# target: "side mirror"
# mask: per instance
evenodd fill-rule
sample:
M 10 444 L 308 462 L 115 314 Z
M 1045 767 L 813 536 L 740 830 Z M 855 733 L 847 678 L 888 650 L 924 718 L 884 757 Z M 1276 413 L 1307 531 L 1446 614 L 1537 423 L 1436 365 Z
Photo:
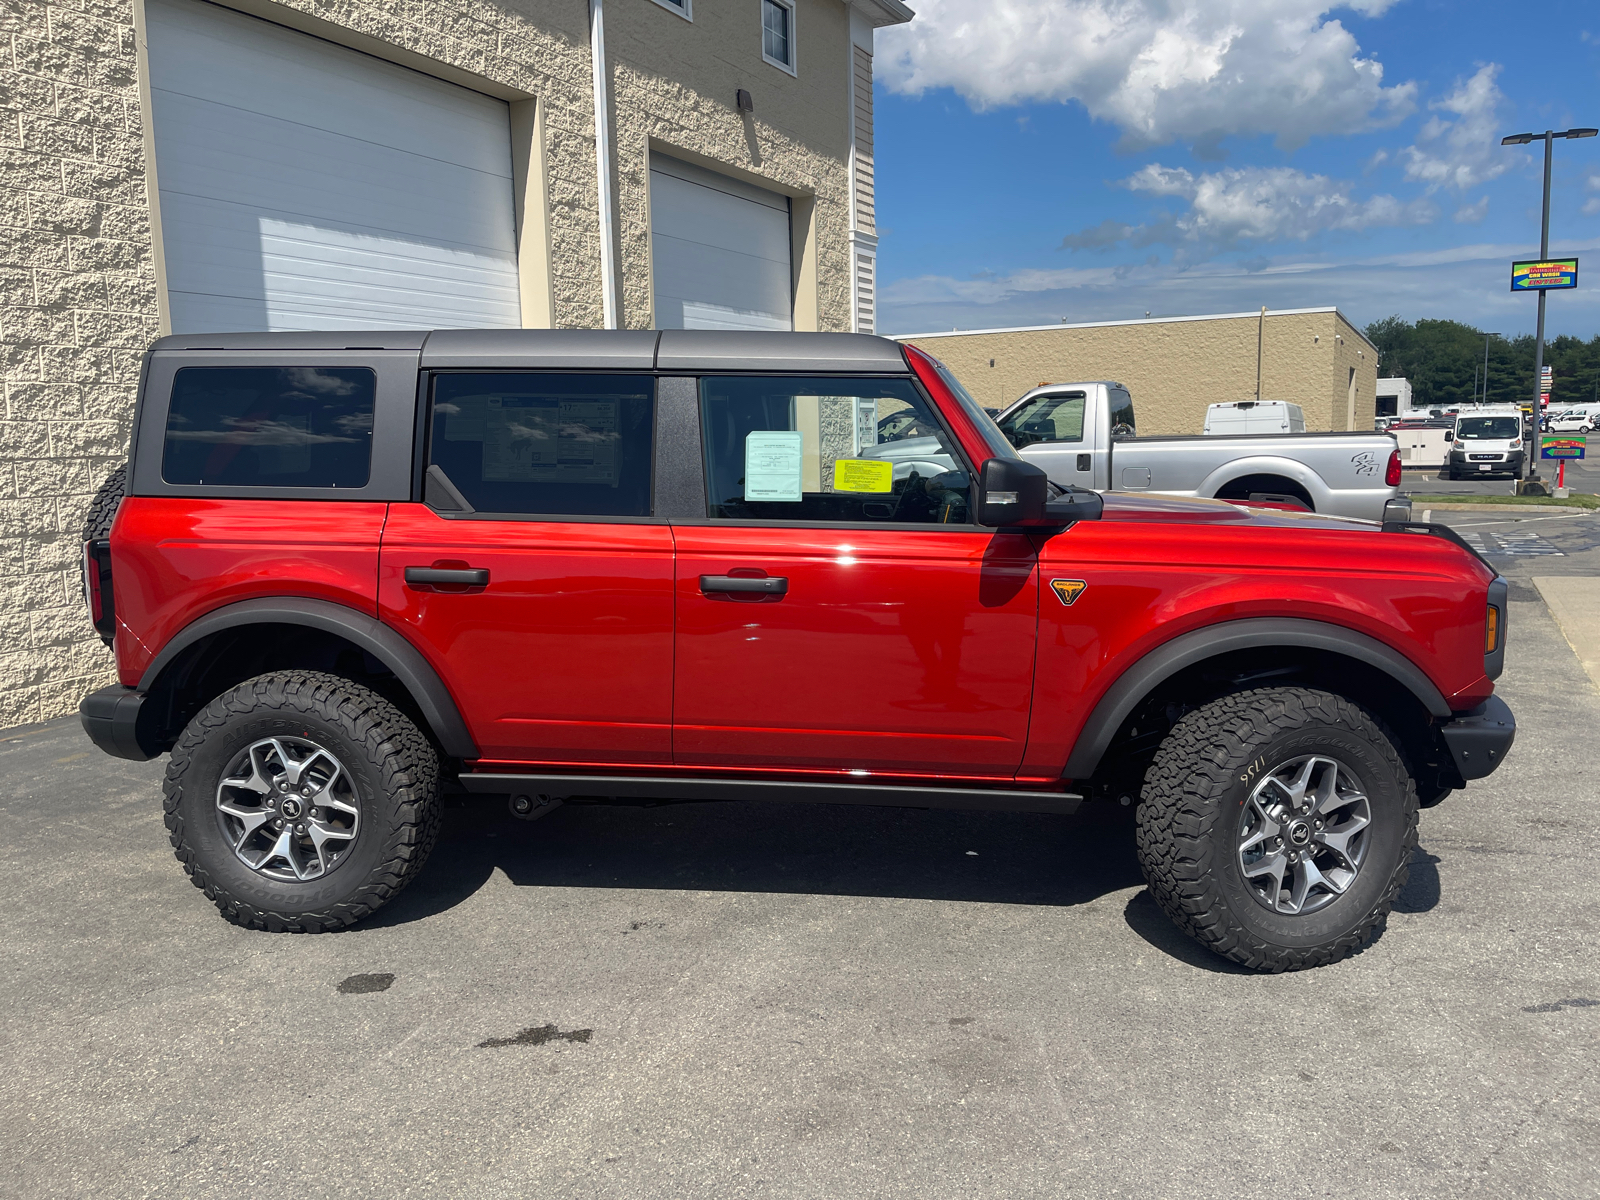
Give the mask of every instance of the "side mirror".
M 977 524 L 990 527 L 1040 527 L 1059 528 L 1080 520 L 1098 520 L 1103 514 L 1103 499 L 1099 493 L 1074 487 L 1051 500 L 1046 472 L 1034 464 L 1020 459 L 990 458 L 981 466 L 977 514 Z
M 980 469 L 976 520 L 979 525 L 996 528 L 1044 524 L 1046 502 L 1048 498 L 1048 477 L 1045 471 L 1033 463 L 1020 459 L 996 457 L 985 460 Z

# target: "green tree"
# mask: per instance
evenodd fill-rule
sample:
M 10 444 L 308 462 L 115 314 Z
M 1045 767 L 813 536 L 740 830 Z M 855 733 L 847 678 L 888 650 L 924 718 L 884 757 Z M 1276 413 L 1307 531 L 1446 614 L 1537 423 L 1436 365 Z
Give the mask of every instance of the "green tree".
M 1488 334 L 1488 377 L 1486 390 L 1482 380 L 1486 335 L 1476 328 L 1458 321 L 1421 319 L 1411 324 L 1396 314 L 1371 323 L 1364 332 L 1379 349 L 1379 374 L 1383 377 L 1402 376 L 1411 382 L 1416 406 L 1446 408 L 1472 402 L 1480 393 L 1491 403 L 1523 403 L 1533 398 L 1534 337 L 1526 334 L 1511 340 Z M 1600 396 L 1600 338 L 1600 334 L 1587 341 L 1567 335 L 1546 343 L 1545 361 L 1553 369 L 1552 407 L 1572 404 Z

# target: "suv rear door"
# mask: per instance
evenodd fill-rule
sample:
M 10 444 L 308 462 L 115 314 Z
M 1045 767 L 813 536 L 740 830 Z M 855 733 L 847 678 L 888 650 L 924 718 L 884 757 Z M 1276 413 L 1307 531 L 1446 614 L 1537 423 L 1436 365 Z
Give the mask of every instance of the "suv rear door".
M 699 397 L 708 515 L 704 520 L 675 522 L 677 609 L 673 758 L 677 764 L 997 778 L 1014 776 L 1023 754 L 1031 698 L 1038 583 L 1034 549 L 1026 537 L 982 529 L 969 521 L 968 464 L 927 400 L 908 378 L 728 375 L 700 379 Z M 905 431 L 920 442 L 908 453 L 878 438 L 888 416 L 912 410 Z
M 404 631 L 433 664 L 450 689 L 486 761 L 587 765 L 669 763 L 672 650 L 672 533 L 654 513 L 655 382 L 645 353 L 642 369 L 628 371 L 444 370 L 431 374 L 421 502 L 393 505 L 384 531 L 379 584 L 380 616 Z

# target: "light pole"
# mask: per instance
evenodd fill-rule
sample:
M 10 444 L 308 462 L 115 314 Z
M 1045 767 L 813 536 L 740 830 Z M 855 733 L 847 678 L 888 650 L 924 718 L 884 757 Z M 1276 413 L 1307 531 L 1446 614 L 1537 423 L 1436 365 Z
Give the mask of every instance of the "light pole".
M 1590 128 L 1574 128 L 1564 131 L 1546 131 L 1542 134 L 1524 133 L 1503 137 L 1501 145 L 1526 145 L 1537 139 L 1544 141 L 1544 167 L 1540 259 L 1548 260 L 1548 251 L 1553 140 L 1557 138 L 1584 138 L 1596 136 L 1600 129 Z M 1541 414 L 1540 401 L 1541 397 L 1546 293 L 1541 287 L 1538 300 L 1534 397 L 1526 451 L 1527 481 L 1537 481 L 1538 475 L 1534 451 Z

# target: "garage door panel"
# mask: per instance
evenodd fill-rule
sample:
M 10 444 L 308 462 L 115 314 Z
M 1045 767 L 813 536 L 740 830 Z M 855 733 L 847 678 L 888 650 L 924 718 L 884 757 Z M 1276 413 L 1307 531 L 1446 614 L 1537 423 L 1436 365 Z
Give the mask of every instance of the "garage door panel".
M 355 140 L 391 147 L 480 170 L 498 170 L 498 156 L 487 139 L 498 138 L 506 122 L 501 101 L 267 22 L 182 0 L 147 0 L 147 18 L 152 30 L 152 78 L 161 83 L 156 69 L 176 60 L 185 63 L 181 81 L 162 90 L 225 103 L 246 113 L 267 113 L 310 129 L 329 129 Z M 473 123 L 484 137 L 461 136 L 464 124 Z
M 151 77 L 166 270 L 175 332 L 210 332 L 238 329 L 426 328 L 521 325 L 510 171 L 509 113 L 505 103 L 273 25 L 189 0 L 150 0 Z
M 789 210 L 786 198 L 738 180 L 724 179 L 702 169 L 652 155 L 651 186 L 652 269 L 656 326 L 661 328 L 792 329 L 792 283 Z

